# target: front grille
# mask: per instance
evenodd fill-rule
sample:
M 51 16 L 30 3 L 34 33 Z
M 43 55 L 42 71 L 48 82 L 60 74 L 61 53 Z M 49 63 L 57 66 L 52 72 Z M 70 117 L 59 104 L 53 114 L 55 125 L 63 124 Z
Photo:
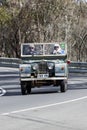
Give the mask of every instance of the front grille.
M 48 62 L 43 61 L 39 63 L 38 66 L 38 73 L 41 74 L 46 74 L 48 70 L 47 63 Z

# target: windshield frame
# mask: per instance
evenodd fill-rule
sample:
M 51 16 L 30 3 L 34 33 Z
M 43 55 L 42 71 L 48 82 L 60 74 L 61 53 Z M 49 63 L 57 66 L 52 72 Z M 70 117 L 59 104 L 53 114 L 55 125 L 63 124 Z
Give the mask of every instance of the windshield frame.
M 48 57 L 56 57 L 57 56 L 58 57 L 58 56 L 66 56 L 67 55 L 67 44 L 63 42 L 60 43 L 23 43 L 21 44 L 21 57 L 33 57 L 34 58 L 34 57 L 47 57 L 48 56 Z M 28 48 L 27 47 L 33 46 L 32 45 L 36 47 L 41 47 L 42 46 L 42 54 L 24 54 L 24 47 Z M 55 44 L 57 44 L 61 46 L 61 45 L 64 46 L 64 53 L 63 54 L 52 54 L 51 51 L 54 51 L 52 50 L 50 51 L 50 48 L 49 47 L 51 47 L 51 49 L 53 49 Z M 46 54 L 46 52 L 49 53 L 48 50 L 49 48 L 50 54 Z M 46 50 L 46 47 L 48 47 L 48 49 Z M 45 51 L 47 51 L 45 52 Z

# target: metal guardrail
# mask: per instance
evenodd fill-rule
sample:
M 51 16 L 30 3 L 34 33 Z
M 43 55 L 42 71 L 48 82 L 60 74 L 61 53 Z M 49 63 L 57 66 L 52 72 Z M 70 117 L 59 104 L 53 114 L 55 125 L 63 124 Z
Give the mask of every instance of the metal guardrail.
M 77 62 L 71 61 L 71 63 L 69 65 L 69 72 L 72 73 L 87 73 L 87 62 Z M 7 67 L 18 68 L 20 63 L 20 59 L 16 58 L 9 58 L 1 57 L 0 60 L 0 67 Z
M 72 73 L 87 73 L 87 62 L 76 62 L 72 61 L 69 65 L 69 72 Z
M 20 59 L 16 58 L 12 58 L 0 57 L 0 67 L 7 67 L 18 68 L 19 67 Z

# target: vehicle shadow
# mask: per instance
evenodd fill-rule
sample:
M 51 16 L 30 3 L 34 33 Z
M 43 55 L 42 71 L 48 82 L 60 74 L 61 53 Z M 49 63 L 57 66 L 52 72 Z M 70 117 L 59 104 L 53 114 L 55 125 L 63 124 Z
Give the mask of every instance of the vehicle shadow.
M 48 94 L 46 95 L 50 94 L 54 94 L 52 93 L 56 94 L 54 93 L 60 93 L 58 87 L 56 88 L 34 88 L 32 89 L 30 94 L 29 95 L 43 94 Z M 3 96 L 25 96 L 27 95 L 22 95 L 21 93 L 21 89 L 19 88 L 14 87 L 16 88 L 6 88 L 5 91 L 6 89 L 6 94 Z
M 50 94 L 61 93 L 60 91 L 60 87 L 43 87 L 45 88 L 41 87 L 43 88 L 32 88 L 31 93 L 28 95 L 33 95 L 44 94 L 48 94 L 46 95 Z M 5 88 L 6 92 L 7 93 L 3 96 L 25 96 L 27 95 L 22 95 L 21 92 L 21 88 L 19 87 L 15 87 L 13 88 Z M 71 84 L 68 84 L 68 91 L 67 92 L 72 90 L 76 90 L 87 89 L 87 82 L 83 83 Z

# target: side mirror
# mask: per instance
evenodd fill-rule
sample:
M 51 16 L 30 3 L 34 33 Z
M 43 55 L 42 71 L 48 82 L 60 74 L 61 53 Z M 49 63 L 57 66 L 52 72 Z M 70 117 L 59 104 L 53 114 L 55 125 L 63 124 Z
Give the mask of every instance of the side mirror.
M 67 60 L 67 64 L 70 64 L 71 63 L 70 60 Z

